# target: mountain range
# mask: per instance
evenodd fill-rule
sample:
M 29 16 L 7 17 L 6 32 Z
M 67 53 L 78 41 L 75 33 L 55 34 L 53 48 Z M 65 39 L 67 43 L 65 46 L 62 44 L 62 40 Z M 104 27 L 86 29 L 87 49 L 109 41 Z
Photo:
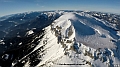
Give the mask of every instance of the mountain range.
M 100 12 L 86 11 L 74 11 L 64 10 L 60 10 L 58 11 L 48 11 L 28 12 L 22 13 L 9 15 L 1 17 L 0 18 L 0 66 L 3 67 L 119 67 L 120 65 L 120 15 L 113 14 Z

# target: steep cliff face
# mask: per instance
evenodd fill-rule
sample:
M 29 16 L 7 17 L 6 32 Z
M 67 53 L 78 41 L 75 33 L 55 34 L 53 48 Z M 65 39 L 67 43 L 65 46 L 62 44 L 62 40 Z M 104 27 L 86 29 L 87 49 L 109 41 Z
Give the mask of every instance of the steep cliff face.
M 9 40 L 9 39 L 5 42 L 2 39 L 0 42 L 1 44 L 6 43 L 9 43 L 13 45 L 6 51 L 4 53 L 1 57 L 0 59 L 2 64 L 0 64 L 0 66 L 6 66 L 5 63 L 8 63 L 7 67 L 8 66 L 19 67 L 17 66 L 24 67 L 32 67 L 30 66 L 37 67 L 112 67 L 119 66 L 120 62 L 120 45 L 119 47 L 120 41 L 120 34 L 118 26 L 119 23 L 116 20 L 117 24 L 113 22 L 109 22 L 109 20 L 104 19 L 103 14 L 101 13 L 92 12 L 72 11 L 68 12 L 68 11 L 59 11 L 57 12 L 46 12 L 42 14 L 35 19 L 31 21 L 24 24 L 24 26 L 21 25 L 17 27 L 25 28 L 25 29 L 29 28 L 30 29 L 25 32 L 25 36 L 23 37 L 19 37 Z M 29 23 L 31 25 L 26 25 Z M 42 27 L 41 29 L 41 25 L 42 23 Z

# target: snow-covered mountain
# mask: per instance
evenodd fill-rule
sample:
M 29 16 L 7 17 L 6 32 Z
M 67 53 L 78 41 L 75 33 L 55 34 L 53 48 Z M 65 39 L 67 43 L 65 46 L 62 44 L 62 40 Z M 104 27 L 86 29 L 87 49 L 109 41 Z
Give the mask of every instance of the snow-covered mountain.
M 1 39 L 0 43 L 2 44 L 4 43 L 8 45 L 9 44 L 10 44 L 3 54 L 1 54 L 0 65 L 4 67 L 8 66 L 17 67 L 119 67 L 120 65 L 120 45 L 119 47 L 120 41 L 120 31 L 119 27 L 120 23 L 119 24 L 120 19 L 120 15 L 96 12 L 76 11 L 50 11 L 46 12 L 43 12 L 38 16 L 34 19 L 28 22 L 26 22 L 22 23 L 15 27 L 9 29 L 11 30 L 18 29 L 16 28 L 23 29 L 27 29 L 23 37 L 19 34 L 20 38 L 18 36 L 11 39 L 3 40 Z M 9 65 L 4 65 L 7 63 Z

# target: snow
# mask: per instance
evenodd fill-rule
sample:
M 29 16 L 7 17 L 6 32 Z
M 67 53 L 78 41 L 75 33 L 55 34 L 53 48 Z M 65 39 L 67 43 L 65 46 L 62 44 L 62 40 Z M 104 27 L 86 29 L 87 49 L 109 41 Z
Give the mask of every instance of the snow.
M 42 58 L 42 62 L 39 62 L 41 63 L 36 66 L 36 67 L 46 63 L 48 64 L 49 62 L 58 58 L 62 56 L 63 54 L 62 50 L 63 52 L 63 48 L 59 48 L 62 47 L 58 44 L 57 43 L 57 38 L 51 33 L 50 28 L 49 26 L 47 32 L 46 30 L 47 33 L 45 37 L 42 42 L 48 38 L 50 39 L 47 40 L 47 44 L 50 44 L 45 46 L 46 53 L 44 57 Z M 40 43 L 39 45 L 40 45 L 44 43 Z M 53 39 L 54 39 L 54 40 L 53 41 Z M 38 45 L 38 47 L 39 47 L 39 46 Z
M 72 25 L 74 27 L 75 31 L 75 36 L 78 42 L 86 42 L 90 44 L 86 46 L 89 46 L 93 48 L 97 48 L 95 49 L 100 48 L 115 48 L 115 46 L 113 42 L 110 42 L 110 40 L 117 37 L 118 36 L 114 33 L 116 32 L 112 30 L 104 24 L 104 22 L 97 21 L 97 20 L 90 16 L 89 17 L 85 16 L 82 16 L 78 14 L 72 13 L 70 13 L 63 15 L 58 19 L 54 21 L 56 22 L 54 27 L 58 26 L 61 27 L 62 27 L 62 33 L 65 37 L 66 36 L 65 33 L 70 26 Z M 113 36 L 114 35 L 116 36 Z
M 19 19 L 22 21 L 24 19 Z
M 120 38 L 120 31 L 117 31 L 117 34 Z
M 107 65 L 103 63 L 99 60 L 97 60 L 93 62 L 94 66 L 97 67 L 109 67 Z
M 8 60 L 9 56 L 9 54 L 5 54 L 5 55 L 1 57 L 4 58 L 6 60 Z
M 22 42 L 21 42 L 17 45 L 22 45 Z
M 4 44 L 3 45 L 5 44 L 4 40 L 0 40 L 0 44 Z
M 57 19 L 51 24 L 53 26 L 49 26 L 45 28 L 45 33 L 44 37 L 40 40 L 40 42 L 33 51 L 33 52 L 42 46 L 45 48 L 41 49 L 45 51 L 39 54 L 44 54 L 41 59 L 42 60 L 36 67 L 42 66 L 43 67 L 92 67 L 90 66 L 99 67 L 103 67 L 114 66 L 114 64 L 120 64 L 120 61 L 119 56 L 117 52 L 117 45 L 119 45 L 119 35 L 120 33 L 114 30 L 116 28 L 108 23 L 107 25 L 106 22 L 100 20 L 82 12 L 82 13 L 69 12 L 67 13 L 62 13 L 65 14 L 61 16 Z M 61 37 L 61 41 L 67 46 L 63 47 L 62 48 L 62 43 L 58 43 L 60 37 Z M 75 50 L 71 49 L 71 46 L 78 48 Z M 81 65 L 76 65 L 78 64 L 83 64 Z M 72 42 L 67 42 L 67 41 L 71 41 Z M 54 30 L 51 29 L 53 28 Z M 57 32 L 57 36 L 56 34 Z M 119 52 L 119 48 L 118 51 Z M 66 56 L 65 54 L 66 52 Z M 71 64 L 73 65 L 70 65 Z
M 30 35 L 34 33 L 32 30 L 31 30 L 27 32 L 26 35 Z

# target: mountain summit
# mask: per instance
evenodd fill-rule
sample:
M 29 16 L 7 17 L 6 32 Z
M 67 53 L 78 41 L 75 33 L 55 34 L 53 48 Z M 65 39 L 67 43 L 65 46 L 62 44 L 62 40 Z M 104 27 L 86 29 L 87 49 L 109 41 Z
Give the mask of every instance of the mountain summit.
M 57 19 L 49 26 L 45 28 L 46 31 L 45 36 L 42 40 L 46 42 L 45 47 L 45 54 L 42 59 L 42 61 L 36 66 L 41 66 L 41 65 L 57 67 L 62 66 L 60 65 L 67 67 L 80 67 L 79 65 L 81 65 L 81 67 L 93 66 L 96 67 L 101 67 L 114 66 L 114 64 L 118 64 L 120 63 L 119 56 L 119 52 L 118 54 L 119 49 L 116 48 L 118 48 L 117 45 L 119 45 L 119 34 L 114 26 L 110 26 L 110 23 L 103 21 L 88 14 L 84 13 L 77 13 L 71 12 L 73 13 L 66 13 Z M 40 46 L 42 44 L 41 42 Z
M 109 14 L 98 13 L 94 12 L 86 12 L 82 11 L 78 12 L 73 11 L 68 12 L 62 11 L 64 12 L 50 12 L 56 15 L 57 14 L 60 16 L 56 19 L 49 25 L 42 29 L 42 31 L 35 33 L 31 30 L 26 33 L 30 35 L 28 35 L 26 36 L 31 38 L 27 38 L 31 40 L 29 41 L 27 46 L 30 45 L 32 46 L 26 49 L 28 49 L 32 47 L 31 51 L 24 55 L 21 56 L 23 57 L 15 58 L 12 62 L 12 66 L 15 67 L 20 65 L 23 66 L 27 67 L 31 66 L 42 67 L 114 67 L 119 66 L 120 62 L 120 45 L 119 47 L 120 41 L 120 33 L 118 25 L 120 23 L 113 23 L 108 21 L 109 17 L 108 18 L 106 21 L 104 17 L 103 16 L 107 17 L 105 16 L 109 15 L 110 16 Z M 8 55 L 10 55 L 14 57 L 14 54 L 4 53 L 4 54 L 2 57 L 2 58 L 7 60 L 9 56 L 11 58 L 13 58 Z M 30 31 L 32 31 L 33 32 L 29 34 Z M 20 46 L 23 43 L 19 43 Z M 35 46 L 33 45 L 36 44 Z M 21 47 L 24 48 L 26 47 Z

